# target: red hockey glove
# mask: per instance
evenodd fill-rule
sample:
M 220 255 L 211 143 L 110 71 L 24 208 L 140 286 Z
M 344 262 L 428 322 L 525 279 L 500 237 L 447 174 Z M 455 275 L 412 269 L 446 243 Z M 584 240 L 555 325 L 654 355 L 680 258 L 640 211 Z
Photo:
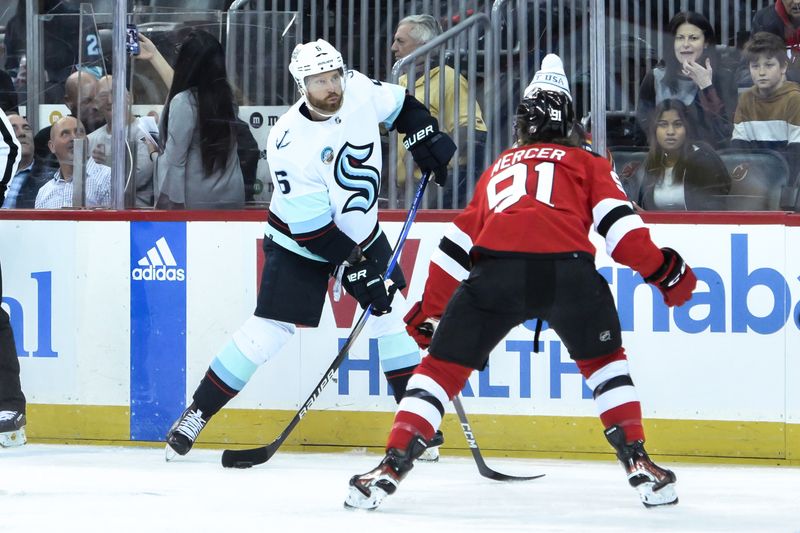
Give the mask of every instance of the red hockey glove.
M 696 288 L 697 279 L 692 270 L 675 250 L 666 247 L 661 249 L 665 260 L 662 264 L 653 274 L 645 278 L 646 282 L 654 285 L 661 291 L 666 306 L 681 306 L 691 298 L 692 292 Z
M 404 318 L 407 325 L 406 329 L 409 334 L 422 349 L 426 349 L 430 346 L 433 333 L 435 329 L 435 325 L 436 319 L 426 316 L 422 311 L 422 302 L 420 301 L 414 304 Z

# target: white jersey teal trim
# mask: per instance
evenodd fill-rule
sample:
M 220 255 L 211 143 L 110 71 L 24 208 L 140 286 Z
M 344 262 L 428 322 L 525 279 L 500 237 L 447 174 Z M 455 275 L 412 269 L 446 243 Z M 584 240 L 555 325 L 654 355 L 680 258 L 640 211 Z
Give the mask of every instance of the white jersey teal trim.
M 394 125 L 394 121 L 396 120 L 402 109 L 405 98 L 406 91 L 403 87 L 389 84 L 390 89 L 392 89 L 395 99 L 396 108 L 393 113 L 381 123 L 388 129 L 392 129 Z
M 312 232 L 329 225 L 332 220 L 330 203 L 328 201 L 327 193 L 321 192 L 306 195 L 286 201 L 283 212 L 288 217 L 283 219 L 288 225 L 293 235 Z
M 281 228 L 282 235 L 268 224 L 265 234 L 277 244 L 301 256 L 320 261 L 325 260 L 296 243 L 287 232 L 294 235 L 313 233 L 315 229 L 324 227 L 332 220 L 339 230 L 358 244 L 366 241 L 377 224 L 377 203 L 381 177 L 382 157 L 379 124 L 383 122 L 393 123 L 402 107 L 405 89 L 397 85 L 374 81 L 356 71 L 348 71 L 345 95 L 341 109 L 325 121 L 312 121 L 303 111 L 303 101 L 297 101 L 271 128 L 267 142 L 267 157 L 274 189 L 269 209 L 276 219 L 284 222 L 289 228 Z
M 257 365 L 244 356 L 232 340 L 230 341 L 212 361 L 210 367 L 213 372 L 223 380 L 226 385 L 235 390 L 241 391 L 259 366 Z
M 410 367 L 419 364 L 421 359 L 418 346 L 405 331 L 390 335 L 382 336 L 377 339 L 380 363 L 384 373 Z
M 267 223 L 265 231 L 265 237 L 270 239 L 276 244 L 287 250 L 306 258 L 322 262 L 328 262 L 325 258 L 311 252 L 306 248 L 300 245 L 293 239 L 280 232 Z

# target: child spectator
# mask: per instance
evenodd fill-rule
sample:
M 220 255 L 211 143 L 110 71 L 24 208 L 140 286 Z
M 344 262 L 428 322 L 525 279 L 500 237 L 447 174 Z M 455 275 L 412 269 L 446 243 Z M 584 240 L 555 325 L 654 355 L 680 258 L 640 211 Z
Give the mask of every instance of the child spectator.
M 789 81 L 800 82 L 800 0 L 776 0 L 773 5 L 768 5 L 758 10 L 752 20 L 752 35 L 763 31 L 775 34 L 783 40 L 786 54 L 789 59 L 786 77 Z
M 795 177 L 800 169 L 800 85 L 785 79 L 788 63 L 783 40 L 774 34 L 766 32 L 758 32 L 745 44 L 744 53 L 754 85 L 741 94 L 735 116 L 732 147 L 739 148 L 766 148 L 782 152 L 787 159 L 791 177 Z
M 732 118 L 736 102 L 736 88 L 732 73 L 721 68 L 715 48 L 716 37 L 713 28 L 703 15 L 693 12 L 680 12 L 670 20 L 664 48 L 666 54 L 662 61 L 646 75 L 642 82 L 636 115 L 639 126 L 646 132 L 650 130 L 654 110 L 657 104 L 667 99 L 678 99 L 686 105 L 689 111 L 689 118 L 697 132 L 698 138 L 715 147 L 724 146 L 730 138 L 732 127 Z
M 647 210 L 724 210 L 724 197 L 730 190 L 730 177 L 722 160 L 707 143 L 695 140 L 692 125 L 689 120 L 687 107 L 680 100 L 668 99 L 658 105 L 648 135 L 650 148 L 644 163 L 638 169 L 631 183 L 624 184 L 630 198 Z

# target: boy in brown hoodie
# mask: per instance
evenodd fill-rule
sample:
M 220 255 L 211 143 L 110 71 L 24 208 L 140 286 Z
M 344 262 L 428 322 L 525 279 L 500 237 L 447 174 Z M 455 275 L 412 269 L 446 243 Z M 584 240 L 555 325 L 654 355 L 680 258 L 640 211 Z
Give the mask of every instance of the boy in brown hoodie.
M 780 37 L 766 32 L 758 32 L 745 45 L 744 53 L 749 65 L 750 72 L 754 85 L 740 95 L 734 119 L 734 126 L 731 146 L 735 148 L 766 148 L 779 151 L 785 156 L 789 165 L 791 178 L 795 177 L 800 169 L 800 84 L 786 80 L 788 60 L 784 43 Z

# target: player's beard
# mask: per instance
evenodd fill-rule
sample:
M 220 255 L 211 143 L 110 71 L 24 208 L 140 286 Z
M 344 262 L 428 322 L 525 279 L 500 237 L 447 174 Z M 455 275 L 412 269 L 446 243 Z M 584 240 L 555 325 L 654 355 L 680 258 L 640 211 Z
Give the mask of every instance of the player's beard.
M 324 98 L 318 99 L 309 94 L 307 96 L 309 104 L 316 110 L 326 113 L 335 113 L 341 108 L 343 101 L 343 92 L 337 93 L 330 93 Z

